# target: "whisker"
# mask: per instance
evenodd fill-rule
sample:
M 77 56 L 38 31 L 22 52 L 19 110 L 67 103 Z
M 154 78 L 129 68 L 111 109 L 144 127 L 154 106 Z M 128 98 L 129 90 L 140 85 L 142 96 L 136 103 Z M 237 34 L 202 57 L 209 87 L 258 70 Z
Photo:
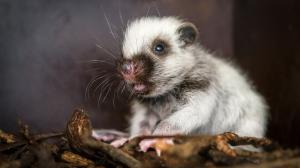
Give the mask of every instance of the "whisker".
M 111 56 L 115 59 L 117 59 L 117 57 L 110 51 L 102 46 L 98 44 L 95 44 L 97 47 L 101 49 L 105 52 Z
M 110 92 L 111 89 L 113 85 L 113 80 L 109 83 L 111 83 L 108 87 L 108 89 L 102 101 L 102 103 L 105 102 L 105 101 L 107 97 Z
M 153 7 L 149 5 L 148 8 L 146 15 L 146 17 L 148 17 L 150 10 L 150 9 Z
M 99 73 L 99 70 L 102 70 L 103 69 L 103 67 L 89 67 L 88 69 L 85 70 L 85 72 L 96 72 Z M 101 72 L 101 71 L 100 71 Z M 107 72 L 108 72 L 108 71 Z
M 97 100 L 98 107 L 100 105 L 101 99 L 102 98 L 103 90 L 101 88 L 99 96 Z M 108 84 L 108 83 L 104 85 L 105 86 L 109 85 Z
M 97 85 L 95 89 L 95 94 L 98 90 L 100 88 L 100 92 L 101 92 L 103 86 L 106 85 L 111 77 L 111 76 L 107 76 L 100 84 Z M 100 87 L 101 87 L 101 88 Z
M 119 1 L 118 5 L 118 9 L 119 17 L 121 22 L 121 26 L 123 34 L 124 34 L 124 21 L 123 17 L 120 6 L 120 0 Z
M 120 90 L 120 86 L 122 86 L 121 82 L 119 82 L 116 88 L 115 92 L 117 97 L 119 97 Z
M 116 53 L 112 52 L 110 49 L 103 47 L 105 46 L 100 45 L 100 44 L 102 41 L 93 34 L 90 32 L 89 33 L 93 39 L 97 42 L 96 45 L 97 47 L 97 44 L 99 48 L 105 50 L 105 54 L 106 53 L 110 55 L 115 55 L 113 57 L 115 58 Z M 116 46 L 114 47 L 118 47 L 120 46 Z
M 98 99 L 98 105 L 99 107 L 101 101 L 102 103 L 104 102 L 102 101 L 101 100 L 103 92 L 109 85 L 110 82 L 108 81 L 111 81 L 111 78 L 107 78 L 110 80 L 107 80 L 106 84 L 102 85 L 101 90 L 100 88 L 100 93 Z
M 115 90 L 114 91 L 112 103 L 113 103 L 113 108 L 115 108 L 115 103 L 116 95 L 118 99 L 119 96 L 118 95 L 120 88 L 120 84 L 122 83 L 118 83 L 118 84 Z
M 95 89 L 94 87 L 96 93 L 99 85 L 101 86 L 104 81 L 111 76 L 108 76 L 111 74 L 105 74 L 101 76 L 99 75 L 100 76 L 94 79 L 94 83 L 97 82 L 98 82 L 96 85 L 95 83 L 96 87 Z M 99 82 L 98 81 L 101 79 L 105 79 Z
M 115 40 L 116 41 L 117 41 L 116 37 L 112 29 L 111 23 L 109 21 L 104 11 L 104 16 L 109 29 L 111 34 Z
M 90 91 L 91 87 L 94 83 L 107 75 L 108 74 L 103 74 L 105 75 L 99 75 L 94 78 L 94 79 L 89 82 L 86 88 L 85 93 L 85 98 L 88 100 L 90 97 Z
M 94 79 L 89 82 L 87 86 L 89 86 L 90 84 L 94 84 L 92 83 L 99 79 L 103 78 L 106 74 L 102 75 L 101 74 L 108 72 L 104 70 L 104 71 L 97 72 L 100 74 L 98 75 L 94 78 Z
M 134 94 L 132 89 L 127 89 L 131 92 L 130 93 L 129 97 L 132 98 Z
M 108 62 L 104 60 L 100 60 L 94 59 L 96 60 L 90 60 L 86 62 L 93 64 L 104 63 L 114 66 L 116 65 L 110 62 Z
M 161 16 L 161 15 L 156 3 L 154 1 L 154 6 L 157 13 L 160 18 Z
M 121 91 L 121 94 L 123 94 L 123 93 L 126 88 L 126 83 L 123 81 L 122 80 L 123 86 L 123 87 Z

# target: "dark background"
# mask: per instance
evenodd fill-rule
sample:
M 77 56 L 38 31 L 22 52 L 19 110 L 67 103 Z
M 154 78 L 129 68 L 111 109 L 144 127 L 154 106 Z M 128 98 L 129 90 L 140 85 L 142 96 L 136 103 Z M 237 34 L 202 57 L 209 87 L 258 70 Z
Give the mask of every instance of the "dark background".
M 117 89 L 114 87 L 106 100 L 97 107 L 97 98 L 85 99 L 85 89 L 89 81 L 100 71 L 107 70 L 109 75 L 114 73 L 114 67 L 104 63 L 95 67 L 88 64 L 88 60 L 97 59 L 112 61 L 111 57 L 94 44 L 100 44 L 118 56 L 120 39 L 114 40 L 106 23 L 105 16 L 111 21 L 113 31 L 121 37 L 121 27 L 126 25 L 127 21 L 140 16 L 153 15 L 176 15 L 195 23 L 199 29 L 200 33 L 199 39 L 204 46 L 217 55 L 236 62 L 253 81 L 259 91 L 265 96 L 270 108 L 271 116 L 268 130 L 268 136 L 289 147 L 300 146 L 300 74 L 300 27 L 299 23 L 300 11 L 300 3 L 296 0 L 195 0 L 165 0 L 161 1 L 121 0 L 106 1 L 102 0 L 63 0 L 59 1 L 47 0 L 0 0 L 0 67 L 1 71 L 0 96 L 0 128 L 9 131 L 16 131 L 18 118 L 29 124 L 33 130 L 46 132 L 62 130 L 72 111 L 76 107 L 84 105 L 89 107 L 89 112 L 95 127 L 104 128 L 114 128 L 123 130 L 127 127 L 126 118 L 128 118 L 128 97 L 125 93 L 117 96 L 113 95 Z

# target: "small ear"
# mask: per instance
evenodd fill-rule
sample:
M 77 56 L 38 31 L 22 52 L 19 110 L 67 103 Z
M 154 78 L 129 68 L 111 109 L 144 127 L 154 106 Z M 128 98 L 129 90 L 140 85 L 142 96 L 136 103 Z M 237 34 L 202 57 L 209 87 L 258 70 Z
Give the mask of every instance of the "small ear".
M 198 31 L 195 25 L 191 23 L 187 22 L 185 23 L 183 23 L 177 30 L 177 31 L 179 35 L 179 40 L 183 42 L 182 43 L 184 47 L 192 44 L 196 41 L 198 35 Z

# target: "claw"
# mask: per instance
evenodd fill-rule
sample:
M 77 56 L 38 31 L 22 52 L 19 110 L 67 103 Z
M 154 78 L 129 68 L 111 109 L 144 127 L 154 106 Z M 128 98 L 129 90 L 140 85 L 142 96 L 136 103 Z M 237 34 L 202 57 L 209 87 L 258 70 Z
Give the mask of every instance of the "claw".
M 151 148 L 155 150 L 157 155 L 160 156 L 161 156 L 162 151 L 166 150 L 168 148 L 172 145 L 174 144 L 173 139 L 171 138 L 156 138 L 154 139 L 146 139 L 142 140 L 139 144 L 140 149 L 142 152 L 146 152 Z

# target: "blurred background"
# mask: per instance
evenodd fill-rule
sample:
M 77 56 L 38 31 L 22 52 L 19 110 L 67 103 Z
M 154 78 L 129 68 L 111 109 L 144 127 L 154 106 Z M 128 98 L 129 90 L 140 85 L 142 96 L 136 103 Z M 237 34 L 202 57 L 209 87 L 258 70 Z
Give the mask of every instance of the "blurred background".
M 34 131 L 45 132 L 63 130 L 74 108 L 83 106 L 88 107 L 94 127 L 103 128 L 113 128 L 121 130 L 125 130 L 127 126 L 128 110 L 128 97 L 126 93 L 116 94 L 118 81 L 112 78 L 115 83 L 111 85 L 112 89 L 103 93 L 108 93 L 105 101 L 97 102 L 98 91 L 91 94 L 89 99 L 85 94 L 87 85 L 97 74 L 102 73 L 113 75 L 114 67 L 109 63 L 114 59 L 106 52 L 109 50 L 119 57 L 119 48 L 122 32 L 128 21 L 141 16 L 161 16 L 176 15 L 195 23 L 200 32 L 199 38 L 201 43 L 208 49 L 217 55 L 236 62 L 253 81 L 260 93 L 264 95 L 270 107 L 271 116 L 268 128 L 268 136 L 285 146 L 290 147 L 300 146 L 300 47 L 300 3 L 296 0 L 264 0 L 163 0 L 159 1 L 133 0 L 88 0 L 62 0 L 58 1 L 48 0 L 0 0 L 0 79 L 0 128 L 7 131 L 18 131 L 18 119 L 30 125 Z M 95 59 L 105 60 L 102 63 L 91 65 L 89 61 Z M 119 38 L 113 39 L 109 26 Z M 96 44 L 100 45 L 107 50 L 99 49 Z

